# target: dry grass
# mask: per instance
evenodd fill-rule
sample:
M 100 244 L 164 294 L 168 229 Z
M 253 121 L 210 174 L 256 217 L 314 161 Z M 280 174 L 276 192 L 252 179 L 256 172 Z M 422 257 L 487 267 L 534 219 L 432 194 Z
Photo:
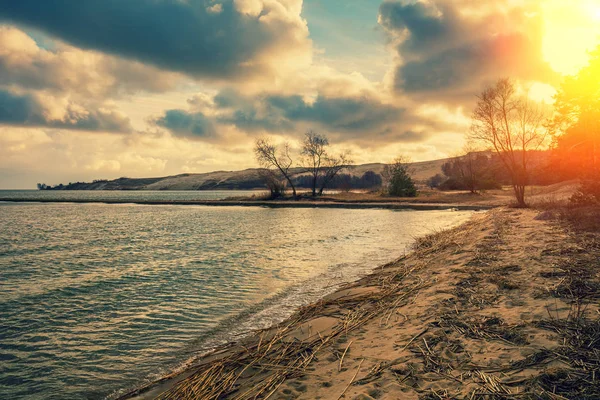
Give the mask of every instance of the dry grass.
M 442 191 L 426 189 L 421 189 L 417 197 L 402 198 L 385 195 L 378 192 L 365 192 L 361 193 L 347 192 L 343 192 L 333 195 L 324 196 L 322 200 L 344 202 L 399 202 L 422 203 L 447 204 L 476 204 L 493 202 L 499 198 L 504 192 L 498 190 L 498 194 L 491 193 L 477 194 L 473 194 L 467 191 Z M 499 200 L 499 205 L 502 201 L 503 200 Z
M 600 399 L 600 314 L 597 307 L 597 301 L 600 297 L 599 260 L 597 251 L 600 247 L 600 208 L 562 208 L 561 216 L 572 236 L 581 247 L 568 249 L 562 253 L 565 261 L 558 268 L 558 274 L 552 274 L 551 278 L 560 278 L 560 282 L 553 287 L 552 294 L 568 301 L 572 306 L 567 316 L 554 315 L 549 311 L 549 319 L 537 322 L 538 326 L 558 334 L 563 344 L 554 352 L 553 356 L 565 363 L 566 367 L 549 369 L 531 380 L 530 385 L 544 393 L 542 398 L 557 399 Z
M 588 318 L 580 311 L 574 311 L 565 319 L 553 319 L 539 322 L 540 327 L 556 332 L 563 340 L 563 345 L 555 352 L 555 356 L 568 364 L 569 368 L 558 368 L 549 370 L 531 380 L 531 385 L 539 387 L 545 391 L 571 399 L 600 399 L 600 317 Z
M 450 327 L 466 337 L 478 339 L 499 340 L 512 345 L 523 345 L 528 343 L 525 335 L 523 331 L 524 325 L 507 325 L 502 318 L 498 317 L 476 316 L 478 317 L 465 317 L 455 314 L 447 314 L 441 316 L 439 325 L 443 327 Z
M 187 378 L 176 384 L 157 398 L 162 400 L 187 399 L 215 399 L 229 398 L 239 400 L 260 398 L 268 400 L 285 380 L 307 374 L 306 370 L 318 353 L 336 343 L 336 339 L 355 330 L 377 316 L 383 316 L 382 321 L 389 314 L 425 285 L 422 281 L 410 279 L 416 269 L 408 267 L 377 278 L 381 286 L 381 290 L 378 294 L 361 299 L 342 299 L 320 302 L 303 308 L 290 319 L 273 330 L 266 330 L 248 343 L 242 343 L 230 347 L 223 356 L 213 360 L 205 360 L 197 366 L 192 367 L 193 373 Z M 292 332 L 303 322 L 319 316 L 328 315 L 328 307 L 339 310 L 342 302 L 346 311 L 339 315 L 335 315 L 340 321 L 329 333 L 316 335 L 301 341 L 293 338 Z

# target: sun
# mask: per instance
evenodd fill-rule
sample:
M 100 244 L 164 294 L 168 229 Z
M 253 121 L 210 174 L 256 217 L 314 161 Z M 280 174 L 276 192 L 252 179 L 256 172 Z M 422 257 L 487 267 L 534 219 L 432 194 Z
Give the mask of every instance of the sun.
M 554 70 L 565 75 L 574 74 L 587 63 L 589 51 L 593 49 L 599 44 L 600 32 L 600 5 L 598 0 L 571 0 L 567 2 L 563 0 L 545 0 L 542 4 L 545 23 L 545 33 L 543 43 L 544 57 Z
M 590 18 L 594 21 L 600 21 L 600 2 L 597 0 L 586 0 L 583 4 L 584 12 L 588 14 Z

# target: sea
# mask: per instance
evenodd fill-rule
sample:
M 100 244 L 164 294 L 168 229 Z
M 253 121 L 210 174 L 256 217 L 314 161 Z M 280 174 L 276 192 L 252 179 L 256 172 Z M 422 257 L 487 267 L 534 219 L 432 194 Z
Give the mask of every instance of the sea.
M 215 347 L 286 319 L 297 309 L 405 254 L 417 237 L 460 224 L 470 218 L 472 211 L 413 211 L 405 210 L 235 207 L 173 205 L 103 204 L 105 199 L 133 201 L 156 200 L 204 200 L 254 194 L 240 191 L 170 192 L 126 191 L 0 191 L 0 198 L 27 198 L 29 202 L 0 202 L 0 399 L 111 399 L 174 370 L 181 369 Z M 36 199 L 75 201 L 71 203 L 35 203 Z M 99 200 L 95 203 L 76 203 L 77 199 Z

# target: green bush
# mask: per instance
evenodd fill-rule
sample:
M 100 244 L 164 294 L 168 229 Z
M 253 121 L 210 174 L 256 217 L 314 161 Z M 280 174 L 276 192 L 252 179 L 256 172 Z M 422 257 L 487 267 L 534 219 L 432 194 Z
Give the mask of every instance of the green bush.
M 413 181 L 409 174 L 407 165 L 402 163 L 395 163 L 389 166 L 390 170 L 389 175 L 390 177 L 388 187 L 388 194 L 392 196 L 405 197 L 417 197 L 417 190 Z

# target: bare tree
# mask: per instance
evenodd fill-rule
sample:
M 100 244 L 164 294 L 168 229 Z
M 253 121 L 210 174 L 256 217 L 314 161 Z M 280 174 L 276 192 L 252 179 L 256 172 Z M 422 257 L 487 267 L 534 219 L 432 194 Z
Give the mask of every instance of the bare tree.
M 542 145 L 546 137 L 546 131 L 543 127 L 543 123 L 548 117 L 544 106 L 533 102 L 526 97 L 517 95 L 514 83 L 508 77 L 497 81 L 495 85 L 488 87 L 477 97 L 478 101 L 472 116 L 472 126 L 469 138 L 487 144 L 495 150 L 510 175 L 514 192 L 518 205 L 522 207 L 526 206 L 525 199 L 525 188 L 528 183 L 529 177 L 528 165 L 529 161 L 529 151 L 538 149 Z
M 274 169 L 280 173 L 287 182 L 291 188 L 293 193 L 293 198 L 297 197 L 296 189 L 293 183 L 291 169 L 293 162 L 290 153 L 290 147 L 287 142 L 283 144 L 282 149 L 278 149 L 278 147 L 268 140 L 269 139 L 261 138 L 256 140 L 254 150 L 256 158 L 260 165 L 265 169 L 270 170 Z
M 329 140 L 326 136 L 309 130 L 305 135 L 301 150 L 302 158 L 302 167 L 305 172 L 309 173 L 311 180 L 311 188 L 312 196 L 317 196 L 317 188 L 319 185 L 318 194 L 321 195 L 327 184 L 330 183 L 339 172 L 348 167 L 351 162 L 347 153 L 338 156 L 334 156 L 328 153 Z
M 323 167 L 322 172 L 321 184 L 319 190 L 319 195 L 322 195 L 325 188 L 335 177 L 340 172 L 345 169 L 350 168 L 351 160 L 348 153 L 343 153 L 338 156 L 327 156 Z
M 328 138 L 312 131 L 308 131 L 305 135 L 304 141 L 303 141 L 301 153 L 303 158 L 302 163 L 304 171 L 309 173 L 311 178 L 311 184 L 312 196 L 316 196 L 317 183 L 321 170 L 322 166 L 325 162 L 326 154 L 327 154 L 326 149 L 329 144 Z

